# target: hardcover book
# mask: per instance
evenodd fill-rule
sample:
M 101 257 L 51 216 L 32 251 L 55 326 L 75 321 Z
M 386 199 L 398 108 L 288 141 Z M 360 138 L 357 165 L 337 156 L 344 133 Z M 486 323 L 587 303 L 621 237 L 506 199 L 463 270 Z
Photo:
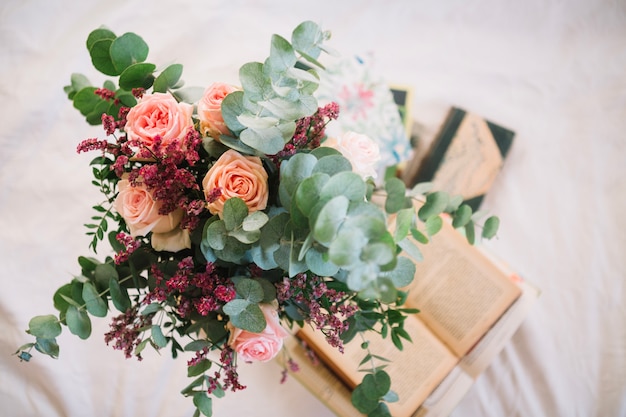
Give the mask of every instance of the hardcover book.
M 435 190 L 442 190 L 454 195 L 461 195 L 467 203 L 475 210 L 479 207 L 485 195 L 491 187 L 502 167 L 506 156 L 513 142 L 514 132 L 473 113 L 453 107 L 425 155 L 416 152 L 405 171 L 404 180 L 409 188 L 420 182 L 433 182 Z

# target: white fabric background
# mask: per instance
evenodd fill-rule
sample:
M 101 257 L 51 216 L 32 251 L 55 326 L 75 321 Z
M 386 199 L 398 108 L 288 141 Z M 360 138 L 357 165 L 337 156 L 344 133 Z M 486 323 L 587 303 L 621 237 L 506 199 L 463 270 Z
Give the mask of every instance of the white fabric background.
M 454 417 L 477 416 L 626 416 L 626 179 L 626 7 L 622 1 L 510 1 L 488 0 L 435 2 L 318 0 L 309 2 L 236 0 L 179 1 L 3 0 L 0 11 L 0 416 L 191 416 L 192 405 L 178 393 L 188 382 L 184 363 L 149 351 L 141 364 L 105 346 L 101 334 L 107 330 L 107 320 L 98 321 L 91 338 L 84 343 L 66 330 L 60 338 L 61 358 L 56 361 L 37 354 L 28 365 L 9 355 L 20 345 L 30 340 L 24 331 L 32 315 L 53 313 L 51 293 L 77 272 L 76 256 L 86 254 L 89 241 L 82 226 L 92 214 L 90 207 L 100 200 L 87 164 L 93 155 L 76 155 L 75 146 L 82 139 L 99 135 L 101 130 L 87 126 L 61 90 L 73 71 L 85 73 L 97 84 L 102 81 L 93 70 L 84 43 L 88 32 L 103 24 L 120 34 L 131 30 L 141 35 L 151 47 L 149 61 L 164 65 L 175 62 L 185 64 L 184 78 L 189 85 L 203 86 L 217 80 L 236 83 L 239 65 L 266 57 L 272 32 L 288 36 L 297 23 L 308 18 L 333 31 L 332 45 L 344 54 L 372 52 L 377 66 L 389 81 L 414 87 L 413 118 L 434 131 L 449 105 L 459 105 L 518 132 L 505 166 L 483 206 L 501 217 L 499 239 L 488 246 L 544 292 L 518 333 L 453 413 Z M 279 367 L 271 364 L 241 367 L 241 376 L 249 389 L 214 402 L 215 416 L 332 416 L 328 410 L 293 380 L 279 386 Z

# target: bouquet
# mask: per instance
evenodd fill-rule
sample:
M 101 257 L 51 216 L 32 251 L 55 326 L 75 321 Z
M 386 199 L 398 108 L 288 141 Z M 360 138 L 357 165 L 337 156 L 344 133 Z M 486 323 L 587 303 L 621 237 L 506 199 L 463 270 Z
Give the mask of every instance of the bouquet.
M 442 212 L 473 241 L 475 228 L 472 210 L 458 198 L 430 190 L 424 183 L 409 191 L 397 177 L 376 179 L 377 144 L 362 132 L 352 132 L 330 139 L 325 134 L 326 125 L 339 117 L 340 110 L 334 102 L 320 107 L 314 95 L 324 66 L 319 61 L 330 35 L 308 20 L 295 28 L 290 41 L 276 34 L 272 37 L 269 57 L 263 62 L 249 62 L 239 69 L 240 87 L 218 82 L 199 89 L 183 87 L 180 63 L 161 69 L 147 61 L 148 45 L 133 32 L 118 36 L 103 27 L 90 32 L 86 44 L 96 70 L 118 81 L 107 80 L 97 88 L 83 75 L 73 74 L 65 93 L 89 124 L 102 126 L 106 137 L 83 140 L 77 151 L 98 153 L 92 161 L 93 183 L 103 193 L 104 201 L 94 206 L 93 222 L 86 225 L 94 255 L 102 242 L 110 244 L 112 252 L 101 261 L 91 256 L 78 257 L 80 272 L 52 296 L 58 314 L 33 317 L 26 331 L 36 339 L 17 349 L 19 359 L 29 361 L 33 349 L 57 359 L 60 351 L 56 339 L 64 327 L 83 340 L 91 336 L 91 317 L 113 316 L 109 331 L 104 336 L 105 342 L 128 357 L 142 358 L 145 348 L 170 349 L 173 357 L 189 351 L 188 376 L 193 379 L 181 393 L 192 398 L 197 415 L 212 415 L 212 398 L 245 388 L 237 374 L 238 362 L 271 361 L 282 349 L 284 339 L 296 326 L 311 326 L 323 333 L 328 343 L 340 350 L 359 332 L 376 331 L 391 339 L 398 348 L 411 337 L 402 327 L 405 314 L 416 312 L 402 307 L 406 294 L 401 289 L 410 283 L 421 255 L 417 241 L 426 244 L 442 225 Z M 390 415 L 386 403 L 395 399 L 384 367 L 375 365 L 376 354 L 365 351 L 365 363 L 370 366 L 353 395 L 353 404 L 362 413 L 379 416 Z M 482 236 L 494 236 L 499 220 L 491 216 L 484 224 Z M 295 370 L 298 365 L 287 359 L 285 367 Z

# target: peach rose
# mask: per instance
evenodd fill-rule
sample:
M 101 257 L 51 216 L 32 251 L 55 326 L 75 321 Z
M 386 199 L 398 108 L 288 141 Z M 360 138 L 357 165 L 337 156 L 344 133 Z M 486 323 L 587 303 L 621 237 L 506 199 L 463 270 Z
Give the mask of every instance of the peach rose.
M 114 203 L 115 208 L 124 219 L 129 229 L 131 236 L 146 236 L 149 232 L 158 233 L 168 233 L 178 227 L 183 215 L 183 211 L 178 209 L 167 215 L 163 215 L 159 214 L 160 203 L 154 200 L 149 191 L 143 185 L 132 186 L 127 179 L 123 179 L 118 182 L 118 188 L 119 192 Z
M 254 333 L 234 327 L 230 322 L 228 326 L 230 334 L 228 345 L 235 350 L 240 358 L 247 362 L 257 361 L 266 362 L 274 358 L 278 352 L 282 349 L 284 338 L 288 337 L 289 333 L 280 325 L 278 314 L 275 308 L 267 303 L 259 305 L 267 323 L 266 328 L 260 333 Z
M 153 233 L 151 239 L 151 246 L 157 251 L 162 251 L 177 252 L 186 248 L 190 250 L 191 246 L 190 234 L 188 229 L 182 229 L 177 227 L 170 231 L 163 233 Z
M 371 177 L 375 179 L 377 176 L 377 164 L 381 159 L 379 147 L 375 141 L 365 135 L 354 132 L 347 132 L 337 138 L 330 138 L 324 142 L 323 146 L 331 147 L 341 152 L 343 156 L 351 162 L 354 172 L 360 175 L 364 178 Z
M 220 134 L 227 135 L 231 134 L 223 119 L 221 109 L 221 104 L 224 98 L 230 93 L 237 90 L 234 86 L 223 83 L 212 83 L 205 91 L 203 96 L 197 106 L 197 112 L 200 123 L 200 131 L 205 136 L 209 136 L 219 141 Z
M 155 137 L 159 136 L 163 144 L 167 145 L 176 140 L 182 140 L 193 125 L 192 115 L 193 111 L 193 106 L 186 103 L 178 103 L 174 97 L 166 93 L 155 93 L 148 95 L 144 95 L 137 105 L 130 110 L 127 116 L 127 121 L 124 128 L 130 140 L 137 140 L 149 147 L 153 146 Z
M 202 184 L 207 201 L 213 190 L 219 188 L 221 194 L 215 201 L 207 203 L 207 207 L 212 214 L 217 214 L 221 217 L 225 203 L 229 198 L 238 197 L 244 201 L 250 212 L 262 210 L 266 207 L 268 198 L 268 176 L 259 157 L 244 156 L 233 150 L 224 152 L 209 170 L 203 180 Z

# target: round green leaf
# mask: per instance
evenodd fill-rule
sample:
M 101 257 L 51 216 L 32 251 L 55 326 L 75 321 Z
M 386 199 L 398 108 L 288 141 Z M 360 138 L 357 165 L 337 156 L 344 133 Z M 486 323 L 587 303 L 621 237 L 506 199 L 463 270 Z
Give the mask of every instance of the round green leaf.
M 329 260 L 340 267 L 351 269 L 350 267 L 360 261 L 362 249 L 367 243 L 367 239 L 361 230 L 356 228 L 346 230 L 342 230 L 331 242 L 328 250 Z
M 44 339 L 52 339 L 60 335 L 62 331 L 61 326 L 57 317 L 53 315 L 47 315 L 43 316 L 37 316 L 32 318 L 29 322 L 29 326 L 28 333 L 36 337 Z
M 156 346 L 160 347 L 161 348 L 165 347 L 167 344 L 167 340 L 163 334 L 161 327 L 158 325 L 153 325 L 151 328 L 151 335 L 152 339 Z
M 44 338 L 37 337 L 35 345 L 36 350 L 40 352 L 48 355 L 54 358 L 58 358 L 59 352 L 59 347 L 57 343 L 55 338 L 48 339 Z
M 366 185 L 361 176 L 351 171 L 342 171 L 332 176 L 323 187 L 320 193 L 320 198 L 324 199 L 327 198 L 329 199 L 338 195 L 343 195 L 351 201 L 363 201 L 365 197 Z
M 121 286 L 116 278 L 111 277 L 109 281 L 109 287 L 111 299 L 114 306 L 121 312 L 126 312 L 130 308 L 131 302 L 126 288 Z
M 335 197 L 326 203 L 317 216 L 312 229 L 315 239 L 320 243 L 326 246 L 328 246 L 335 237 L 340 226 L 345 218 L 349 204 L 349 200 L 344 196 L 340 195 L 340 196 Z
M 491 216 L 485 221 L 484 226 L 482 233 L 482 237 L 486 239 L 490 239 L 494 237 L 497 233 L 499 226 L 499 218 L 495 216 Z
M 71 299 L 72 285 L 68 283 L 59 288 L 53 295 L 53 299 L 54 307 L 58 310 L 63 314 L 64 314 L 70 304 L 63 296 L 67 297 L 67 298 Z
M 297 188 L 295 194 L 295 202 L 302 213 L 306 216 L 308 216 L 312 209 L 318 201 L 320 193 L 324 185 L 331 178 L 326 174 L 320 173 L 316 173 L 302 181 Z
M 92 63 L 96 69 L 106 75 L 115 76 L 119 75 L 122 72 L 116 68 L 111 60 L 110 51 L 111 46 L 113 43 L 113 39 L 101 39 L 94 42 L 89 50 Z
M 71 333 L 76 335 L 82 339 L 86 339 L 90 336 L 91 332 L 91 322 L 88 315 L 84 310 L 80 310 L 74 306 L 70 305 L 67 310 L 66 315 L 66 319 L 67 325 Z
M 231 231 L 240 226 L 241 226 L 244 220 L 248 214 L 248 208 L 244 201 L 238 197 L 228 198 L 224 205 L 223 216 L 224 225 L 227 231 Z
M 471 219 L 472 214 L 472 210 L 470 206 L 466 204 L 463 204 L 455 211 L 452 226 L 456 228 L 464 227 Z
M 368 395 L 367 391 L 363 388 L 363 384 L 359 384 L 352 392 L 351 401 L 355 408 L 360 412 L 364 414 L 368 414 L 376 409 L 379 402 L 378 398 L 373 398 Z
M 443 225 L 443 221 L 441 217 L 439 216 L 434 216 L 429 218 L 428 218 L 425 223 L 426 230 L 429 235 L 432 236 L 439 232 Z
M 429 220 L 428 219 L 433 216 L 436 216 L 443 212 L 447 206 L 449 199 L 448 194 L 444 192 L 433 192 L 435 193 L 427 194 L 426 201 L 423 206 L 419 209 L 418 214 L 419 218 L 423 221 Z
M 154 79 L 153 73 L 156 68 L 155 64 L 147 63 L 137 63 L 127 67 L 120 75 L 119 82 L 119 86 L 123 89 L 131 91 L 134 88 L 148 88 L 152 86 Z
M 193 403 L 196 407 L 204 416 L 208 417 L 212 417 L 212 400 L 205 391 L 201 391 L 203 392 L 198 392 L 194 394 L 193 399 Z
M 107 313 L 108 308 L 106 303 L 98 293 L 94 285 L 90 282 L 86 282 L 83 286 L 82 293 L 83 300 L 85 301 L 86 307 L 88 312 L 94 316 L 99 317 L 105 317 Z
M 223 308 L 224 313 L 231 317 L 239 315 L 250 303 L 250 301 L 243 299 L 234 299 L 225 304 Z
M 169 89 L 174 87 L 178 82 L 182 74 L 183 68 L 182 64 L 173 64 L 169 66 L 158 75 L 154 82 L 153 89 L 154 92 L 160 92 L 165 93 Z
M 141 37 L 133 33 L 125 33 L 113 41 L 110 47 L 110 57 L 113 64 L 117 71 L 120 73 L 133 64 L 144 62 L 148 55 L 149 50 L 148 46 Z
M 95 42 L 105 39 L 113 40 L 117 37 L 113 32 L 108 29 L 104 28 L 100 28 L 91 32 L 88 36 L 86 43 L 87 49 L 91 50 Z
M 235 286 L 237 294 L 248 301 L 250 303 L 257 303 L 263 300 L 264 296 L 263 288 L 260 283 L 252 279 L 244 278 L 237 282 Z
M 394 177 L 387 180 L 385 184 L 385 189 L 387 193 L 387 196 L 385 204 L 385 211 L 388 213 L 395 213 L 405 207 L 405 197 L 406 187 L 403 181 L 399 179 Z
M 341 155 L 329 155 L 321 158 L 317 162 L 312 172 L 315 173 L 320 172 L 325 173 L 332 176 L 340 172 L 347 171 L 352 171 L 352 166 L 346 158 Z
M 323 253 L 319 252 L 316 248 L 310 248 L 306 253 L 305 259 L 308 269 L 315 274 L 321 276 L 333 276 L 339 271 L 339 267 L 333 263 L 327 260 Z
M 73 101 L 73 106 L 81 112 L 85 116 L 92 112 L 94 110 L 98 103 L 102 101 L 95 93 L 96 89 L 95 87 L 85 87 L 77 92 L 74 96 Z
M 267 324 L 263 313 L 258 304 L 249 304 L 239 315 L 231 316 L 231 322 L 236 327 L 254 333 L 259 333 L 263 331 Z

